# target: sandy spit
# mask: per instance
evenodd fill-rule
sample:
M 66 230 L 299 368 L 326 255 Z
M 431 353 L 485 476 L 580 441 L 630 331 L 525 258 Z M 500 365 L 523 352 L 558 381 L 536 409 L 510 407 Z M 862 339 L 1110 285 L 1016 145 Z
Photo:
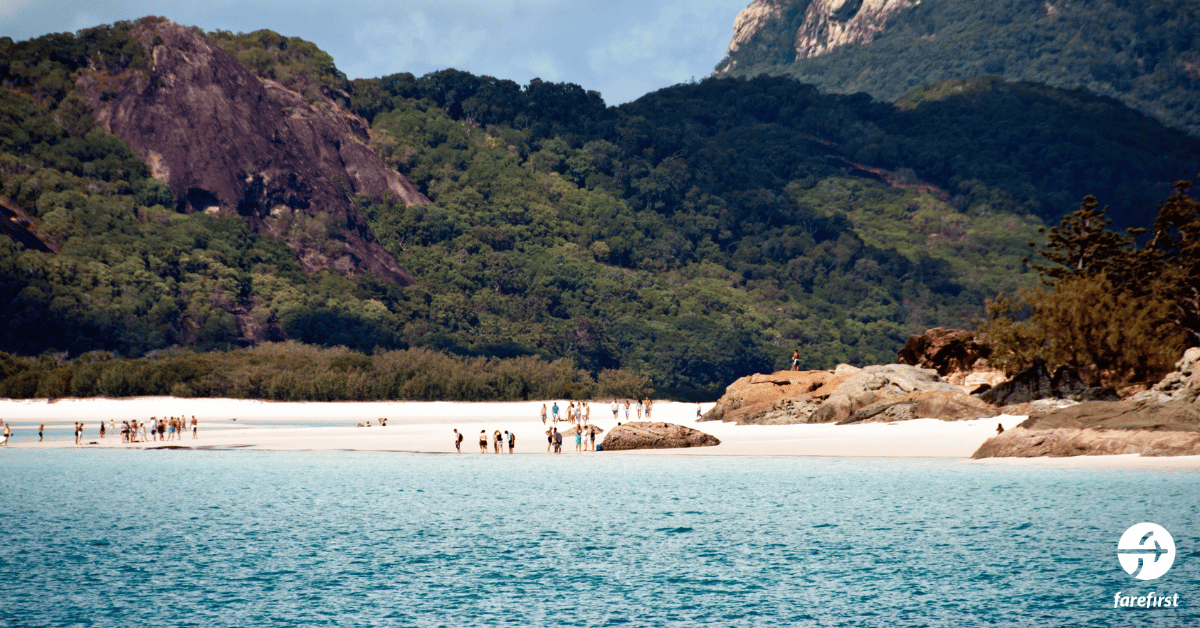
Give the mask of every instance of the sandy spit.
M 545 455 L 547 442 L 539 412 L 544 402 L 549 408 L 555 401 L 467 403 L 459 402 L 268 402 L 251 400 L 146 397 L 127 399 L 0 400 L 0 417 L 15 430 L 9 449 L 76 447 L 70 437 L 37 443 L 37 426 L 69 430 L 76 420 L 85 423 L 83 448 L 147 449 L 164 446 L 212 449 L 293 450 L 343 450 L 454 453 L 453 428 L 465 434 L 462 453 L 479 455 L 479 432 L 510 431 L 516 434 L 516 453 Z M 987 438 L 994 435 L 997 423 L 1010 430 L 1027 417 L 1005 415 L 989 419 L 950 422 L 928 419 L 891 423 L 761 426 L 697 421 L 697 404 L 657 401 L 651 419 L 689 426 L 720 438 L 721 444 L 711 448 L 575 454 L 572 436 L 564 439 L 564 455 L 644 455 L 904 457 L 968 459 Z M 199 420 L 199 437 L 165 442 L 120 443 L 119 435 L 98 436 L 99 421 L 118 426 L 125 420 L 148 421 L 152 416 L 194 416 Z M 1070 458 L 986 459 L 969 464 L 1180 468 L 1200 470 L 1200 456 L 1146 458 L 1135 456 L 1082 456 Z M 614 420 L 610 401 L 590 402 L 592 422 L 606 431 L 626 420 L 623 408 Z M 386 428 L 378 426 L 380 417 L 388 419 Z M 703 404 L 699 409 L 705 413 L 713 404 Z M 638 420 L 632 409 L 628 420 Z M 565 412 L 567 401 L 557 402 Z M 571 424 L 559 423 L 560 430 Z

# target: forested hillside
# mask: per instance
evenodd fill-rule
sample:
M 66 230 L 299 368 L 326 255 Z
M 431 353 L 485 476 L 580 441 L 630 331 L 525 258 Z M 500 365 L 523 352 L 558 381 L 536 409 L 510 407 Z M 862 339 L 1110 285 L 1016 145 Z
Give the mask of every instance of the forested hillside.
M 779 77 L 713 79 L 664 89 L 622 107 L 606 107 L 600 95 L 573 85 L 534 81 L 529 85 L 452 71 L 348 81 L 314 45 L 268 32 L 207 34 L 257 74 L 370 123 L 370 147 L 433 202 L 414 206 L 358 195 L 352 199 L 375 235 L 417 283 L 408 288 L 370 276 L 305 270 L 283 240 L 250 230 L 239 217 L 177 213 L 180 204 L 127 145 L 95 123 L 76 85 L 96 62 L 150 63 L 121 24 L 21 43 L 0 40 L 0 194 L 31 240 L 0 239 L 1 350 L 43 358 L 6 361 L 5 375 L 50 368 L 91 350 L 135 359 L 171 348 L 222 349 L 290 340 L 372 354 L 415 348 L 481 358 L 523 358 L 520 372 L 531 373 L 530 359 L 566 359 L 588 377 L 628 383 L 643 374 L 662 395 L 711 395 L 742 374 L 782 367 L 797 346 L 806 369 L 890 361 L 909 334 L 937 325 L 961 326 L 982 315 L 985 298 L 1031 284 L 1032 277 L 1021 260 L 1036 232 L 1093 193 L 1126 225 L 1148 224 L 1173 181 L 1200 172 L 1200 143 L 1107 99 L 1020 83 L 982 81 L 914 94 L 898 106 L 858 96 L 823 95 L 810 85 Z M 204 385 L 178 373 L 161 379 L 178 392 L 251 395 L 264 384 L 211 382 L 215 359 L 205 359 Z M 335 388 L 379 396 L 408 386 L 382 383 Z M 140 361 L 119 377 L 165 368 Z M 328 225 L 305 225 L 317 245 Z M 583 394 L 606 388 L 585 383 L 566 387 Z M 247 351 L 236 360 L 264 360 L 270 353 Z
M 865 92 L 889 103 L 918 88 L 947 80 L 994 76 L 1064 88 L 1080 88 L 1116 99 L 1173 127 L 1200 137 L 1200 4 L 1190 0 L 926 0 L 904 3 L 869 44 L 843 45 L 813 57 L 798 53 L 799 35 L 812 30 L 811 0 L 758 0 L 772 11 L 769 18 L 716 67 L 733 75 L 786 74 L 830 92 L 845 93 Z M 845 1 L 829 19 L 838 29 L 852 22 L 863 2 Z

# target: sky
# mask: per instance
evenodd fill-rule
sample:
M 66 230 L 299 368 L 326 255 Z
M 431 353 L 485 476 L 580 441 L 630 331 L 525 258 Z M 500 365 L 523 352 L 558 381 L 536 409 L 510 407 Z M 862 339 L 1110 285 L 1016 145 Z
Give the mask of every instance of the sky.
M 242 32 L 266 29 L 310 41 L 333 56 L 337 67 L 351 78 L 377 77 L 399 72 L 424 73 L 451 68 L 526 84 L 532 79 L 575 83 L 601 94 L 609 105 L 625 103 L 657 89 L 708 76 L 720 61 L 733 34 L 734 18 L 749 0 L 133 0 L 0 0 L 0 34 L 21 41 L 54 32 L 65 32 L 150 15 L 160 15 L 187 26 Z

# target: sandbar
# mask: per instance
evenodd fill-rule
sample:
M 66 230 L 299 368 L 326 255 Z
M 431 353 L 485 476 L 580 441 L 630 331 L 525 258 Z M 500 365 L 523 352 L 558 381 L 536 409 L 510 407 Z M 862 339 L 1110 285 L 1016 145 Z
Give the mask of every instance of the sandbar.
M 83 449 L 111 448 L 140 449 L 179 447 L 194 449 L 298 451 L 325 450 L 382 451 L 454 454 L 453 428 L 464 434 L 462 455 L 481 455 L 477 439 L 481 430 L 490 435 L 497 430 L 516 433 L 516 454 L 546 455 L 547 441 L 539 410 L 555 402 L 277 402 L 231 399 L 190 399 L 166 397 L 141 397 L 120 399 L 101 398 L 46 400 L 0 400 L 0 416 L 15 432 L 8 449 L 24 449 L 76 447 L 69 432 L 76 420 L 85 423 Z M 721 445 L 686 449 L 575 453 L 573 437 L 564 438 L 563 455 L 643 456 L 648 455 L 880 457 L 967 459 L 995 430 L 998 423 L 1009 430 L 1027 417 L 1004 415 L 994 418 L 965 421 L 915 420 L 890 423 L 774 425 L 766 426 L 697 421 L 697 404 L 656 400 L 651 420 L 678 423 L 719 437 Z M 1150 458 L 1135 456 L 1082 456 L 1070 458 L 985 459 L 970 464 L 1176 468 L 1200 470 L 1200 456 Z M 103 440 L 97 435 L 100 421 L 118 426 L 125 420 L 149 421 L 152 416 L 197 416 L 200 436 L 193 440 L 190 431 L 177 440 L 124 443 L 111 430 Z M 592 423 L 606 431 L 626 420 L 623 408 L 614 420 L 610 402 L 590 402 Z M 52 436 L 38 444 L 37 427 L 43 424 Z M 700 404 L 701 412 L 710 410 L 712 403 Z M 380 417 L 388 419 L 386 427 L 378 425 Z M 560 431 L 572 424 L 559 422 Z M 633 409 L 628 420 L 638 420 Z M 564 412 L 568 402 L 559 400 Z

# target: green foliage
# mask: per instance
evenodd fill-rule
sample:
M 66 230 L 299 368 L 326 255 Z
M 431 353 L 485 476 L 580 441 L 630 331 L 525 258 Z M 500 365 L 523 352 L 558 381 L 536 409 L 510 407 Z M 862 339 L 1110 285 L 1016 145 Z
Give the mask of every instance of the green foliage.
M 207 37 L 235 57 L 239 62 L 262 78 L 271 79 L 306 97 L 311 104 L 318 94 L 323 94 L 338 100 L 346 101 L 350 84 L 344 73 L 337 69 L 331 56 L 312 43 L 296 37 L 287 37 L 265 29 L 247 33 L 233 33 L 223 30 L 207 33 Z
M 1189 182 L 1177 182 L 1177 193 L 1159 205 L 1159 213 L 1151 238 L 1140 248 L 1134 234 L 1118 235 L 1108 230 L 1109 223 L 1093 197 L 1085 198 L 1079 210 L 1064 217 L 1059 226 L 1050 230 L 1046 247 L 1038 252 L 1051 264 L 1034 266 L 1041 274 L 1046 287 L 1021 291 L 1017 300 L 1001 296 L 987 306 L 989 318 L 981 327 L 993 349 L 993 362 L 1012 372 L 1040 357 L 1053 367 L 1064 365 L 1074 368 L 1092 383 L 1118 386 L 1130 383 L 1152 383 L 1168 372 L 1184 348 L 1200 340 L 1200 317 L 1196 316 L 1194 295 L 1199 287 L 1195 255 L 1200 249 L 1200 205 L 1188 196 Z
M 499 359 L 457 357 L 424 349 L 385 351 L 370 356 L 340 347 L 324 348 L 288 342 L 226 352 L 171 351 L 140 359 L 120 359 L 99 351 L 69 361 L 39 363 L 0 352 L 0 396 L 9 398 L 172 395 L 186 397 L 224 397 L 298 401 L 452 400 L 465 401 L 504 401 L 557 398 L 587 399 L 619 389 L 631 396 L 647 395 L 646 377 L 622 371 L 604 371 L 599 386 L 590 374 L 561 359 L 549 361 L 534 357 Z
M 913 91 L 949 79 L 966 79 L 995 76 L 1071 89 L 1080 88 L 1116 99 L 1175 128 L 1200 136 L 1200 31 L 1196 4 L 1187 0 L 1082 0 L 1067 2 L 1031 2 L 1024 0 L 925 0 L 896 14 L 869 45 L 847 45 L 810 59 L 796 59 L 796 34 L 804 20 L 807 0 L 783 1 L 780 18 L 769 22 L 718 66 L 736 75 L 786 74 L 831 92 L 848 93 L 864 92 L 890 102 Z
M 415 207 L 361 196 L 353 200 L 379 240 L 420 283 L 406 289 L 369 277 L 303 272 L 293 251 L 276 238 L 252 232 L 240 219 L 174 213 L 166 186 L 150 178 L 136 153 L 91 121 L 73 79 L 89 64 L 139 65 L 119 26 L 87 36 L 53 36 L 19 44 L 0 41 L 0 195 L 21 207 L 58 254 L 44 254 L 0 241 L 0 350 L 31 356 L 56 347 L 50 359 L 1 361 L 4 388 L 16 396 L 94 394 L 234 395 L 281 399 L 512 399 L 644 394 L 651 386 L 667 396 L 710 399 L 740 375 L 783 368 L 797 345 L 805 368 L 889 362 L 908 335 L 933 326 L 961 326 L 977 315 L 984 295 L 1017 290 L 1033 282 L 1019 258 L 1042 217 L 1060 214 L 1063 186 L 1114 180 L 1124 202 L 1195 146 L 1106 100 L 993 81 L 901 109 L 860 96 L 823 96 L 815 88 L 785 78 L 724 79 L 671 87 L 615 109 L 578 86 L 534 80 L 528 86 L 452 70 L 346 82 L 327 55 L 309 43 L 268 32 L 209 35 L 259 74 L 301 92 L 341 100 L 372 121 L 371 148 L 408 176 L 434 203 Z M 289 236 L 337 246 L 340 226 L 295 214 L 285 228 Z M 1158 231 L 1162 251 L 1184 247 L 1189 223 L 1178 216 Z M 1010 108 L 1044 111 L 1049 135 Z M 1096 138 L 1091 133 L 1104 124 L 1123 127 Z

